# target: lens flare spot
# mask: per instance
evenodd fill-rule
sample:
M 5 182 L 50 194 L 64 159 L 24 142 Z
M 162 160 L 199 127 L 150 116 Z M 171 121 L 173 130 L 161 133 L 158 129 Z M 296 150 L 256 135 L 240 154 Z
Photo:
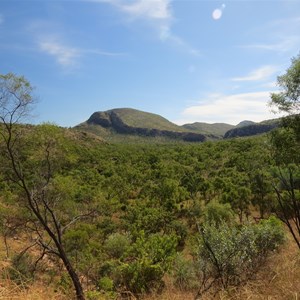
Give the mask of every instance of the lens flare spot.
M 222 10 L 220 9 L 215 9 L 212 14 L 213 19 L 216 20 L 220 19 L 222 16 Z

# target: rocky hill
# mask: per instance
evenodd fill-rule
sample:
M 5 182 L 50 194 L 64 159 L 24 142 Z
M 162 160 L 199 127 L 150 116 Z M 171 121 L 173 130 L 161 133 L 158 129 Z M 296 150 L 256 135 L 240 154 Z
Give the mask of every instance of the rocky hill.
M 266 133 L 270 131 L 279 126 L 279 121 L 277 120 L 271 120 L 267 121 L 264 121 L 259 123 L 249 122 L 241 124 L 242 122 L 237 125 L 236 127 L 231 129 L 224 134 L 225 139 L 229 138 L 240 137 L 252 136 L 261 134 Z
M 211 135 L 216 136 L 219 138 L 223 137 L 227 131 L 235 127 L 236 126 L 224 123 L 215 123 L 211 124 L 202 122 L 194 122 L 196 123 L 186 124 L 182 125 L 182 127 L 188 130 L 189 130 L 207 135 Z
M 75 129 L 95 134 L 107 140 L 118 141 L 136 141 L 142 139 L 150 140 L 149 138 L 165 141 L 175 141 L 200 142 L 208 140 L 223 139 L 256 135 L 268 132 L 279 125 L 279 120 L 270 120 L 257 123 L 250 121 L 242 121 L 236 126 L 224 123 L 217 123 L 211 124 L 200 122 L 179 126 L 171 122 L 159 115 L 130 108 L 118 108 L 105 111 L 94 112 L 88 120 L 76 126 Z
M 122 108 L 118 109 L 114 109 L 102 112 L 94 112 L 87 121 L 75 127 L 78 129 L 95 133 L 105 137 L 110 134 L 132 135 L 146 137 L 162 137 L 167 139 L 188 141 L 189 142 L 204 142 L 208 137 L 198 132 L 194 132 L 177 125 L 158 115 L 133 109 L 129 108 Z

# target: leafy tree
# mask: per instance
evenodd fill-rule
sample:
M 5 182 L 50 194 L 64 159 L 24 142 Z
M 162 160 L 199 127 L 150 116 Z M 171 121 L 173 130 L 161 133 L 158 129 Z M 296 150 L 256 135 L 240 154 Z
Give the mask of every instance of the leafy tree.
M 299 166 L 294 165 L 290 164 L 285 168 L 279 168 L 276 170 L 274 170 L 274 175 L 278 182 L 273 184 L 273 187 L 276 193 L 277 199 L 277 206 L 275 207 L 275 211 L 280 220 L 281 220 L 286 224 L 294 239 L 294 240 L 300 250 L 300 183 L 300 171 Z
M 32 95 L 33 89 L 29 82 L 23 77 L 19 77 L 11 73 L 4 75 L 0 75 L 0 136 L 2 141 L 1 148 L 1 155 L 6 159 L 6 163 L 3 167 L 8 178 L 19 192 L 19 205 L 27 210 L 27 223 L 31 224 L 30 228 L 34 231 L 34 242 L 31 246 L 39 246 L 42 250 L 40 260 L 45 254 L 57 256 L 64 265 L 71 279 L 76 292 L 76 296 L 79 300 L 84 299 L 83 289 L 77 273 L 74 268 L 69 258 L 63 243 L 63 236 L 66 229 L 80 216 L 74 216 L 70 219 L 66 210 L 61 215 L 59 204 L 62 204 L 52 184 L 55 170 L 59 168 L 63 154 L 58 150 L 57 143 L 57 130 L 51 127 L 45 132 L 41 139 L 35 139 L 35 137 L 30 135 L 30 127 L 19 125 L 28 117 L 34 103 L 34 98 Z
M 172 211 L 168 211 L 161 207 L 153 207 L 153 203 L 149 201 L 143 200 L 145 201 L 139 200 L 138 202 L 128 208 L 126 212 L 122 218 L 123 220 L 123 225 L 128 232 L 135 238 L 141 230 L 147 235 L 165 230 L 167 226 L 173 220 Z
M 271 104 L 277 107 L 279 111 L 287 112 L 290 115 L 282 120 L 282 128 L 274 132 L 271 136 L 271 140 L 273 148 L 273 155 L 278 169 L 273 173 L 278 182 L 272 183 L 277 196 L 277 203 L 276 212 L 279 217 L 288 227 L 300 250 L 300 186 L 298 183 L 300 179 L 299 175 L 300 173 L 300 118 L 299 114 L 300 104 L 300 54 L 295 58 L 293 58 L 290 66 L 284 75 L 278 77 L 277 82 L 281 89 L 280 93 L 275 93 L 271 94 Z
M 289 114 L 295 114 L 299 112 L 300 106 L 300 53 L 297 57 L 293 58 L 291 65 L 287 70 L 285 74 L 277 78 L 277 82 L 280 88 L 281 88 L 281 92 L 277 93 L 271 93 L 271 104 L 277 107 L 281 111 L 286 112 Z
M 266 212 L 270 212 L 272 208 L 272 202 L 270 198 L 270 195 L 272 191 L 272 187 L 271 183 L 270 176 L 268 173 L 261 171 L 263 170 L 258 170 L 252 175 L 251 182 L 252 200 L 252 204 L 255 205 L 259 208 L 260 216 L 263 219 Z

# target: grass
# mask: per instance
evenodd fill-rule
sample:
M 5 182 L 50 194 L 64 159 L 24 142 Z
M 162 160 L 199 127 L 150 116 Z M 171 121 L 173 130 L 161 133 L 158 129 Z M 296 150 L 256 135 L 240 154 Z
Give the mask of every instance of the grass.
M 271 255 L 263 269 L 259 271 L 253 279 L 249 281 L 243 286 L 220 291 L 216 294 L 212 291 L 211 295 L 208 293 L 201 298 L 203 300 L 209 300 L 213 299 L 220 300 L 241 300 L 245 299 L 258 300 L 281 300 L 285 299 L 290 300 L 296 300 L 300 299 L 300 252 L 289 233 L 285 245 L 280 248 L 279 252 L 275 252 Z M 152 295 L 144 297 L 143 300 L 177 300 L 181 299 L 188 300 L 194 300 L 195 293 L 179 291 L 174 288 L 168 281 L 165 291 L 160 296 Z
M 289 234 L 285 245 L 280 248 L 279 252 L 275 252 L 271 255 L 263 269 L 259 271 L 253 279 L 249 281 L 243 286 L 220 291 L 216 294 L 207 294 L 203 296 L 202 300 L 216 299 L 217 300 L 239 300 L 244 299 L 263 300 L 280 300 L 285 299 L 296 300 L 300 299 L 300 252 Z M 3 243 L 0 243 L 0 259 L 1 257 L 0 268 L 1 275 L 0 282 L 0 300 L 42 300 L 46 299 L 53 300 L 68 300 L 72 299 L 71 294 L 65 294 L 41 279 L 41 276 L 37 276 L 38 280 L 28 286 L 15 284 L 7 275 L 4 268 L 9 264 L 9 260 L 5 260 L 4 249 Z M 172 278 L 166 277 L 166 286 L 162 294 L 148 295 L 143 296 L 140 300 L 193 300 L 196 293 L 195 291 L 182 291 L 176 288 L 172 283 Z M 18 246 L 21 241 L 11 241 Z M 10 246 L 15 246 L 11 243 Z

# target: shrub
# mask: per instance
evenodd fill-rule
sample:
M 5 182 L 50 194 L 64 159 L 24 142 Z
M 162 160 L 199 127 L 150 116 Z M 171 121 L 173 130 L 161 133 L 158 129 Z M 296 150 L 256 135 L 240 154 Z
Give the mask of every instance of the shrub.
M 100 289 L 106 292 L 108 291 L 112 291 L 114 287 L 114 285 L 113 280 L 106 276 L 105 276 L 101 278 L 98 283 L 99 289 Z
M 211 202 L 207 204 L 204 210 L 205 223 L 209 224 L 213 224 L 220 225 L 223 221 L 227 222 L 231 222 L 234 218 L 234 213 L 229 203 L 227 203 L 223 204 L 216 201 L 211 201 Z
M 216 224 L 206 224 L 200 230 L 198 261 L 203 284 L 200 289 L 200 294 L 212 287 L 219 287 L 226 288 L 230 285 L 238 285 L 254 275 L 260 267 L 262 267 L 270 251 L 275 250 L 284 240 L 284 233 L 280 223 L 275 217 L 271 218 L 255 225 L 245 225 L 238 227 L 229 225 L 223 221 L 218 227 Z M 210 280 L 210 284 L 206 283 Z
M 119 258 L 123 255 L 128 248 L 130 244 L 130 240 L 129 240 L 128 236 L 123 235 L 119 233 L 114 233 L 110 235 L 105 242 L 104 247 L 104 248 L 106 252 L 110 257 L 118 259 Z
M 144 232 L 140 232 L 140 236 L 136 241 L 129 249 L 127 253 L 126 258 L 120 266 L 120 284 L 133 293 L 136 294 L 153 291 L 158 291 L 163 287 L 163 283 L 162 279 L 165 273 L 169 270 L 171 261 L 174 257 L 177 244 L 177 240 L 176 237 L 157 234 L 153 234 L 146 238 Z

